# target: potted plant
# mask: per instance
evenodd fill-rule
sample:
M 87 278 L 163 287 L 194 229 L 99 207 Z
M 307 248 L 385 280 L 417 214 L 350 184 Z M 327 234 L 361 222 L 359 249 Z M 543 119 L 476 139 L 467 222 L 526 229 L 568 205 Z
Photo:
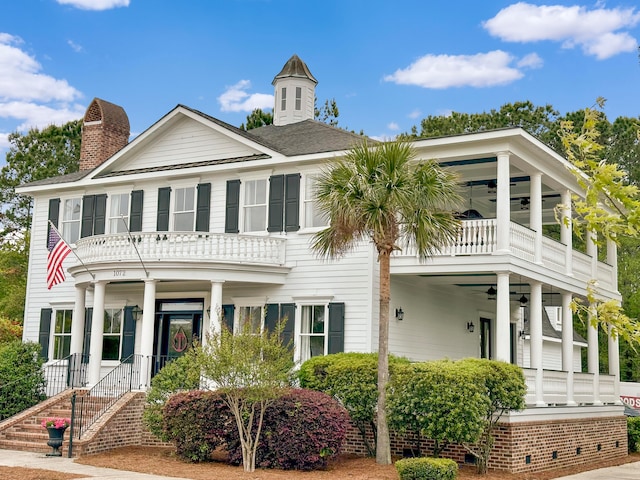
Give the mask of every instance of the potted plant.
M 46 455 L 48 456 L 63 456 L 59 449 L 62 445 L 65 430 L 69 427 L 71 422 L 69 418 L 52 417 L 50 418 L 44 418 L 41 423 L 42 427 L 47 429 L 49 436 L 47 443 L 54 450 Z

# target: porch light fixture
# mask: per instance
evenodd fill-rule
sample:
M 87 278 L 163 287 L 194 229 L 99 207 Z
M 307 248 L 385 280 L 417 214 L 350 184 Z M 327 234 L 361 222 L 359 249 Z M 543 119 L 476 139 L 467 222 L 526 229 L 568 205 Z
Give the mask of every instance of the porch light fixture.
M 489 180 L 487 184 L 488 189 L 488 193 L 493 194 L 493 193 L 497 193 L 497 184 L 495 180 Z
M 471 321 L 472 322 L 467 322 L 467 330 L 469 333 L 473 333 L 475 329 L 475 326 L 473 322 Z
M 402 321 L 404 318 L 404 312 L 401 307 L 396 309 L 395 310 L 395 319 L 399 321 Z
M 528 302 L 528 301 L 527 297 L 523 294 L 522 295 L 519 299 L 520 305 L 523 307 L 525 307 Z
M 132 310 L 132 314 L 135 321 L 138 321 L 142 316 L 143 312 L 144 311 L 137 306 L 139 305 L 135 305 Z
M 211 307 L 208 307 L 206 311 L 207 315 L 207 316 L 210 320 L 211 316 Z
M 522 210 L 529 210 L 529 206 L 530 202 L 529 198 L 525 198 L 527 197 L 523 198 L 522 197 L 520 204 L 521 205 L 520 208 Z
M 492 285 L 486 292 L 488 301 L 489 300 L 496 300 L 497 291 L 496 290 Z

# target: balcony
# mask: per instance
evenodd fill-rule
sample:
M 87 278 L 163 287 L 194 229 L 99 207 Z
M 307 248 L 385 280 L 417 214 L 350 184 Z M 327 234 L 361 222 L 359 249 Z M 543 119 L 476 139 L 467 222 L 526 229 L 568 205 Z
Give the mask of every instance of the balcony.
M 474 219 L 461 221 L 460 232 L 456 241 L 433 254 L 435 258 L 450 257 L 491 255 L 497 250 L 497 219 Z M 512 255 L 531 263 L 535 262 L 535 231 L 514 222 L 510 222 L 509 239 L 509 250 Z M 563 274 L 567 273 L 567 257 L 565 245 L 548 237 L 543 237 L 541 257 L 543 266 L 555 272 Z M 573 250 L 571 254 L 571 272 L 575 278 L 585 283 L 593 278 L 592 271 L 592 256 Z M 597 262 L 597 280 L 603 287 L 612 288 L 616 285 L 615 271 L 612 266 L 602 262 Z M 407 260 L 418 257 L 414 245 L 400 251 L 395 253 L 393 258 Z
M 614 375 L 599 374 L 596 379 L 595 374 L 574 372 L 572 385 L 573 401 L 578 404 L 619 404 L 620 400 L 616 392 L 616 384 Z M 569 377 L 567 372 L 562 371 L 542 370 L 542 390 L 541 395 L 537 396 L 536 387 L 536 369 L 523 368 L 527 390 L 525 401 L 528 406 L 536 406 L 536 398 L 541 398 L 546 405 L 569 405 L 568 391 Z
M 232 234 L 222 234 L 199 232 L 136 232 L 131 234 L 115 234 L 91 236 L 78 240 L 75 251 L 85 264 L 126 261 L 137 262 L 141 259 L 144 263 L 163 262 L 215 262 L 272 266 L 282 266 L 285 262 L 285 239 L 262 236 L 255 236 Z

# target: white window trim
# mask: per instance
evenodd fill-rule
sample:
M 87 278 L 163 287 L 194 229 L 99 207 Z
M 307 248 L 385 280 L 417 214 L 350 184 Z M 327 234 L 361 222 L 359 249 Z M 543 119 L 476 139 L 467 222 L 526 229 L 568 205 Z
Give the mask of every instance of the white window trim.
M 71 245 L 75 245 L 77 240 L 81 239 L 82 219 L 82 204 L 83 194 L 78 194 L 76 195 L 72 195 L 60 198 L 59 215 L 59 223 L 58 228 L 64 240 Z M 71 241 L 67 235 L 67 232 L 65 232 L 65 224 L 71 222 L 65 222 L 64 213 L 65 215 L 65 205 L 66 201 L 77 199 L 79 202 L 79 217 L 77 221 L 78 225 L 78 237 L 75 241 Z M 72 222 L 76 223 L 76 219 Z
M 55 357 L 55 336 L 67 336 L 71 337 L 72 333 L 71 331 L 67 334 L 56 334 L 55 332 L 57 312 L 60 311 L 71 311 L 71 330 L 73 327 L 73 318 L 74 308 L 72 304 L 64 303 L 66 304 L 51 305 L 52 309 L 52 313 L 50 329 L 49 342 L 49 347 L 48 362 L 56 362 L 62 360 Z
M 234 309 L 233 330 L 234 334 L 239 332 L 240 328 L 240 309 L 244 307 L 261 307 L 261 333 L 264 329 L 265 325 L 265 306 L 267 303 L 267 298 L 263 296 L 257 297 L 232 297 L 232 301 L 235 307 Z
M 106 310 L 121 310 L 121 320 L 120 331 L 119 335 L 120 339 L 118 351 L 118 359 L 109 359 L 111 360 L 102 359 L 101 362 L 106 365 L 116 364 L 120 364 L 120 360 L 122 355 L 122 342 L 123 338 L 124 318 L 125 313 L 124 311 L 125 305 L 115 306 L 107 305 L 104 308 L 106 315 Z M 103 339 L 107 335 L 104 331 L 104 324 L 103 326 Z M 108 334 L 111 336 L 116 336 L 113 334 Z M 104 323 L 104 318 L 102 322 Z
M 316 177 L 321 173 L 317 172 L 313 173 L 303 173 L 302 178 L 300 192 L 300 207 L 301 211 L 300 213 L 301 223 L 301 227 L 298 233 L 315 233 L 324 229 L 328 227 L 328 222 L 326 225 L 313 227 L 308 225 L 307 212 L 306 208 L 307 204 L 314 200 L 307 200 L 307 179 L 310 177 Z
M 108 194 L 107 201 L 107 207 L 108 211 L 107 218 L 106 222 L 107 222 L 108 233 L 113 234 L 120 233 L 124 232 L 115 232 L 111 230 L 111 221 L 116 218 L 120 219 L 120 214 L 116 217 L 113 216 L 112 207 L 112 202 L 114 197 L 124 195 L 128 196 L 128 206 L 126 216 L 126 226 L 128 231 L 130 227 L 131 198 L 131 190 L 116 190 Z
M 325 312 L 325 330 L 324 335 L 325 339 L 324 350 L 324 355 L 327 355 L 328 349 L 329 311 L 329 305 L 333 299 L 333 296 L 321 296 L 317 297 L 295 297 L 292 299 L 296 302 L 294 332 L 294 345 L 295 347 L 294 362 L 298 365 L 302 363 L 302 347 L 301 343 L 302 335 L 302 313 L 303 307 L 324 306 Z
M 175 229 L 175 217 L 176 213 L 183 213 L 192 212 L 193 216 L 192 229 L 186 232 L 194 232 L 195 228 L 197 212 L 197 198 L 198 192 L 197 185 L 199 182 L 195 184 L 191 183 L 183 185 L 176 185 L 172 186 L 170 201 L 170 231 L 174 232 L 179 230 Z M 177 190 L 187 189 L 189 188 L 193 189 L 194 194 L 193 201 L 193 210 L 186 210 L 177 212 L 175 209 L 175 205 L 177 196 L 176 194 Z M 180 230 L 181 232 L 185 230 Z
M 252 235 L 267 235 L 268 217 L 270 184 L 269 179 L 271 174 L 267 175 L 253 176 L 241 179 L 240 190 L 240 205 L 239 220 L 242 233 L 249 233 Z M 246 186 L 248 182 L 254 182 L 256 181 L 265 181 L 265 205 L 264 228 L 261 230 L 257 230 L 253 231 L 245 229 L 245 214 L 247 206 L 246 203 Z

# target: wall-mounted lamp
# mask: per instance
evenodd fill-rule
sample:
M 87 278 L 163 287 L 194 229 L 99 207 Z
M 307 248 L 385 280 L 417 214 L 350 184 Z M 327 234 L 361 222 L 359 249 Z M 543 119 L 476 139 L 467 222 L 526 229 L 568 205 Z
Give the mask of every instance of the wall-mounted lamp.
M 475 329 L 475 326 L 473 322 L 467 322 L 467 330 L 469 333 L 473 333 Z
M 489 300 L 496 300 L 497 291 L 493 286 L 489 286 L 491 287 L 486 291 L 488 301 Z
M 206 311 L 207 315 L 207 316 L 210 320 L 211 316 L 211 307 L 208 307 Z
M 524 338 L 526 335 L 526 334 L 525 330 L 520 330 L 519 332 L 519 336 L 520 338 Z
M 138 321 L 142 316 L 143 312 L 144 311 L 137 306 L 139 305 L 135 305 L 132 309 L 132 313 L 134 320 L 134 321 Z
M 395 316 L 396 320 L 401 321 L 404 319 L 404 312 L 401 307 L 396 309 L 395 310 Z

